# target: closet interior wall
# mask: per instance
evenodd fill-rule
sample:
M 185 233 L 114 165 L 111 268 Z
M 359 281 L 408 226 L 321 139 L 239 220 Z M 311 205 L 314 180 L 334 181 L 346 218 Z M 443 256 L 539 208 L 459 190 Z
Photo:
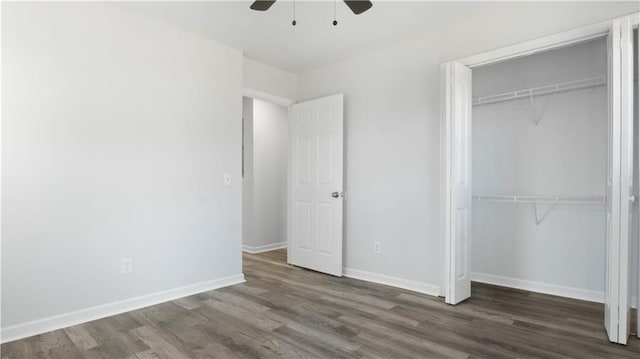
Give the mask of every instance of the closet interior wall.
M 473 69 L 473 99 L 504 93 L 538 88 L 557 84 L 575 86 L 590 84 L 581 89 L 533 97 L 525 96 L 511 100 L 473 106 L 472 154 L 473 192 L 474 198 L 472 224 L 472 280 L 522 288 L 595 301 L 603 301 L 605 265 L 605 209 L 603 200 L 606 188 L 607 152 L 607 89 L 606 84 L 607 62 L 606 39 L 602 38 L 550 51 Z M 521 202 L 503 202 L 476 196 L 551 196 L 551 202 L 534 204 L 531 197 Z M 566 203 L 575 196 L 587 199 L 582 203 Z M 553 203 L 555 196 L 559 196 L 559 203 Z

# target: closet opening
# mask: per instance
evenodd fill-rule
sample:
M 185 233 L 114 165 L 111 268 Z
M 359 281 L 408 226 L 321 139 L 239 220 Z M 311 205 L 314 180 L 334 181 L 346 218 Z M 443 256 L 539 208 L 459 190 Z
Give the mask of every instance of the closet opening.
M 606 227 L 605 195 L 607 184 L 608 99 L 607 86 L 607 45 L 605 37 L 578 44 L 473 69 L 472 96 L 472 166 L 471 281 L 597 302 L 604 302 Z
M 588 307 L 594 315 L 590 326 L 611 342 L 626 344 L 631 335 L 638 335 L 638 299 L 640 246 L 638 184 L 640 169 L 638 165 L 638 49 L 637 30 L 640 16 L 633 15 L 446 63 L 442 67 L 442 214 L 444 270 L 443 294 L 446 303 L 455 305 L 469 298 L 486 295 L 483 286 L 497 285 L 527 291 L 513 296 L 513 300 L 526 301 L 536 311 L 535 299 L 543 294 L 556 296 L 557 307 L 543 309 L 548 314 L 568 315 L 574 307 Z M 565 324 L 583 320 L 566 316 Z

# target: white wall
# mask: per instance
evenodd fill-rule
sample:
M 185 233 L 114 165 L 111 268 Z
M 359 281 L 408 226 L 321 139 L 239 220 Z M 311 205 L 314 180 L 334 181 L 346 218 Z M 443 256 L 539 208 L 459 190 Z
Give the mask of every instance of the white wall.
M 2 326 L 4 339 L 120 310 L 197 289 L 204 289 L 241 280 L 241 135 L 242 52 L 103 3 L 3 3 L 2 16 L 2 127 Z M 134 273 L 127 275 L 120 274 L 120 260 L 132 256 Z M 224 172 L 232 173 L 233 185 L 223 186 Z M 155 296 L 149 294 L 177 288 L 182 289 Z M 94 308 L 121 300 L 115 307 Z M 74 311 L 75 315 L 51 318 Z
M 345 165 L 346 194 L 345 267 L 441 287 L 444 279 L 440 235 L 439 191 L 440 177 L 440 63 L 608 19 L 639 10 L 636 3 L 538 3 L 505 3 L 491 16 L 470 19 L 387 49 L 380 50 L 326 67 L 300 74 L 298 98 L 304 100 L 336 93 L 345 93 Z M 382 241 L 382 254 L 373 254 L 373 241 Z
M 243 247 L 249 251 L 257 251 L 286 245 L 286 229 L 287 170 L 288 132 L 288 111 L 286 107 L 259 100 L 244 99 L 245 103 L 252 101 L 252 114 L 245 114 L 245 120 L 251 117 L 250 131 L 245 127 L 246 140 L 245 151 L 245 175 L 244 190 L 248 198 L 244 202 L 244 222 L 250 232 L 243 233 Z M 250 161 L 252 169 L 248 167 Z
M 297 75 L 281 70 L 271 66 L 260 63 L 245 56 L 243 60 L 243 84 L 244 88 L 258 91 L 272 95 L 278 96 L 290 100 L 295 100 L 297 97 L 297 84 L 298 80 Z
M 606 188 L 607 160 L 607 86 L 535 98 L 536 115 L 540 117 L 538 125 L 534 124 L 529 98 L 473 107 L 473 195 L 604 195 Z M 474 201 L 472 223 L 472 270 L 477 280 L 506 285 L 518 285 L 539 290 L 557 290 L 561 287 L 565 294 L 592 300 L 604 300 L 605 248 L 605 204 L 593 205 L 539 205 L 538 219 L 549 213 L 537 226 L 533 204 L 519 204 Z M 558 83 L 607 76 L 607 51 L 605 38 L 594 41 L 479 68 L 473 70 L 473 97 L 485 96 Z
M 247 246 L 252 246 L 254 235 L 254 166 L 253 157 L 253 117 L 254 99 L 247 97 L 243 97 L 243 119 L 244 123 L 243 134 L 243 168 L 242 191 L 242 222 L 243 230 L 242 237 L 243 249 Z

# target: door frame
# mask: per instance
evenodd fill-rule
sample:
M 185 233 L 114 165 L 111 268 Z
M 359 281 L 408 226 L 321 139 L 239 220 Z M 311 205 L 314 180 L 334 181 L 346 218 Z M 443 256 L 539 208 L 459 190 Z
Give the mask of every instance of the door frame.
M 615 21 L 628 21 L 633 28 L 637 28 L 640 23 L 640 12 L 638 12 L 575 29 L 501 48 L 462 58 L 450 60 L 444 63 L 457 62 L 473 70 L 478 67 L 538 53 L 579 43 L 608 35 L 612 26 Z M 441 244 L 441 259 L 443 257 L 440 294 L 446 298 L 452 292 L 448 289 L 454 284 L 448 274 L 452 264 L 452 259 L 446 249 L 450 247 L 452 238 L 448 235 L 449 231 L 447 219 L 450 206 L 448 202 L 450 198 L 447 194 L 448 188 L 446 167 L 448 163 L 447 140 L 449 134 L 447 130 L 450 126 L 449 119 L 446 115 L 448 108 L 441 108 L 441 117 L 440 141 L 441 145 L 440 166 L 440 208 L 441 228 L 440 232 Z M 441 89 L 442 107 L 447 106 L 446 95 L 446 85 L 444 80 Z M 640 330 L 640 322 L 638 325 Z
M 296 100 L 276 95 L 262 91 L 244 87 L 242 91 L 243 97 L 247 97 L 261 100 L 279 105 L 284 106 L 288 108 L 292 105 L 296 103 Z

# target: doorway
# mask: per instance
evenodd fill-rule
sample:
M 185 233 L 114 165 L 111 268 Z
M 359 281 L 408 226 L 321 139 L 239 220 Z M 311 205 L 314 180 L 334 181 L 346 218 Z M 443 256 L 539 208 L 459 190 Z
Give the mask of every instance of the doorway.
M 276 96 L 243 97 L 243 252 L 258 253 L 286 248 L 287 263 L 336 276 L 343 276 L 343 171 L 343 94 L 335 95 L 296 103 L 270 100 Z
M 250 253 L 259 253 L 287 247 L 287 168 L 289 127 L 288 122 L 288 108 L 283 105 L 249 97 L 243 97 L 243 163 L 242 167 L 243 183 L 243 251 Z

